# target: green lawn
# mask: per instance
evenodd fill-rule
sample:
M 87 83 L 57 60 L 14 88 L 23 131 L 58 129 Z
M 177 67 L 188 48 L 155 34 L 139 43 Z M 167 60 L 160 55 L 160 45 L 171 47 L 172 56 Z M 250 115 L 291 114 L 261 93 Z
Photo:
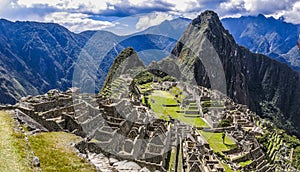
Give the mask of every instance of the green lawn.
M 20 132 L 13 129 L 16 127 L 16 124 L 12 117 L 12 116 L 5 112 L 0 111 L 0 171 L 8 172 L 13 171 L 33 171 L 33 170 L 30 166 L 30 162 L 26 160 L 27 156 L 27 145 L 24 139 L 24 135 Z
M 216 152 L 222 153 L 222 151 L 225 151 L 233 149 L 237 146 L 236 145 L 230 138 L 226 136 L 225 138 L 225 142 L 223 143 L 222 137 L 222 133 L 217 133 L 207 132 L 200 130 L 199 131 L 201 134 L 207 141 L 212 149 Z
M 184 114 L 178 113 L 175 111 L 179 111 L 181 110 L 180 107 L 163 107 L 163 104 L 178 104 L 174 99 L 175 97 L 170 93 L 166 91 L 154 90 L 150 96 L 149 94 L 149 102 L 151 105 L 151 109 L 161 118 L 166 118 L 168 114 L 169 115 L 174 118 L 179 120 L 184 123 L 192 125 L 196 127 L 208 127 L 208 125 L 201 119 L 203 118 L 197 117 L 198 118 L 185 117 Z
M 63 172 L 76 171 L 88 172 L 97 171 L 84 159 L 79 157 L 75 151 L 73 147 L 69 146 L 71 142 L 76 143 L 81 139 L 79 137 L 68 133 L 62 132 L 51 132 L 47 133 L 42 133 L 29 137 L 31 144 L 32 148 L 37 156 L 40 158 L 41 167 L 44 172 L 51 171 L 59 171 Z

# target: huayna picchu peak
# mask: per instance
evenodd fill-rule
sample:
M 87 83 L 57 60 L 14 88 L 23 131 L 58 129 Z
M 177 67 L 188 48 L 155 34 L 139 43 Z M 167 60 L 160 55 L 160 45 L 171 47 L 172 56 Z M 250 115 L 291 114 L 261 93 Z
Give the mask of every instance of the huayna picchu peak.
M 206 11 L 200 15 L 190 24 L 180 40 L 173 50 L 173 55 L 179 58 L 183 64 L 183 68 L 188 68 L 194 73 L 188 73 L 185 75 L 191 75 L 196 81 L 198 85 L 210 88 L 210 79 L 221 73 L 208 72 L 204 63 L 213 62 L 212 58 L 219 58 L 221 61 L 226 80 L 226 94 L 235 101 L 249 106 L 250 109 L 265 117 L 272 119 L 276 124 L 294 134 L 300 135 L 299 131 L 300 111 L 300 77 L 298 73 L 290 68 L 285 64 L 275 61 L 264 55 L 251 53 L 249 50 L 236 44 L 235 40 L 229 32 L 225 30 L 217 16 L 217 14 L 211 11 Z M 207 54 L 208 49 L 215 49 L 211 55 Z
M 220 20 L 219 19 L 218 15 L 213 11 L 208 10 L 200 14 L 197 18 L 193 19 L 191 24 L 198 27 L 198 28 L 203 27 L 204 24 L 206 24 L 210 27 L 213 27 L 222 25 Z
M 300 171 L 300 74 L 289 67 L 286 63 L 282 63 L 265 55 L 254 53 L 237 43 L 229 31 L 225 29 L 217 13 L 211 10 L 206 10 L 192 20 L 182 18 L 166 20 L 160 24 L 138 32 L 145 24 L 151 25 L 168 16 L 161 12 L 146 16 L 128 17 L 125 23 L 116 17 L 110 18 L 108 12 L 105 17 L 98 15 L 94 24 L 93 12 L 89 14 L 87 25 L 104 24 L 116 31 L 124 27 L 137 32 L 129 35 L 117 35 L 108 31 L 86 31 L 79 33 L 74 33 L 62 26 L 52 23 L 0 21 L 0 101 L 8 104 L 0 105 L 0 171 L 62 171 L 149 172 L 263 172 Z M 277 20 L 260 15 L 257 20 L 262 21 Z M 113 4 L 106 2 L 107 8 L 118 10 Z M 105 24 L 99 20 L 109 19 Z M 129 13 L 136 11 L 134 7 Z M 85 15 L 79 15 L 83 20 Z

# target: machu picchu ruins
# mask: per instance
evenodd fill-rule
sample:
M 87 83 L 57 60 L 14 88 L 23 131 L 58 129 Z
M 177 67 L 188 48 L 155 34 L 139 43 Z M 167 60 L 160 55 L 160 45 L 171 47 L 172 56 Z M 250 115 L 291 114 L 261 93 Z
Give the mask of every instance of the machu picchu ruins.
M 51 90 L 44 95 L 23 97 L 15 106 L 1 107 L 4 109 L 13 110 L 16 118 L 22 123 L 26 125 L 31 134 L 42 132 L 61 131 L 74 134 L 84 138 L 75 145 L 79 152 L 91 158 L 90 162 L 94 164 L 99 171 L 107 171 L 116 170 L 114 164 L 123 163 L 130 164 L 127 170 L 138 171 L 187 171 L 196 172 L 225 171 L 224 164 L 233 170 L 266 172 L 267 171 L 276 171 L 285 167 L 276 165 L 272 162 L 278 161 L 278 157 L 269 160 L 270 152 L 264 152 L 256 137 L 264 134 L 263 124 L 257 115 L 249 110 L 246 106 L 234 103 L 231 99 L 220 93 L 203 87 L 193 86 L 184 83 L 166 81 L 154 82 L 147 85 L 135 85 L 135 90 L 139 92 L 139 96 L 129 91 L 120 90 L 117 97 L 109 98 L 102 94 L 97 95 L 80 93 L 79 88 L 71 88 L 64 93 L 57 90 Z M 165 101 L 160 108 L 170 109 L 175 108 L 176 114 L 181 115 L 176 117 L 171 114 L 160 116 L 153 109 L 157 100 L 148 96 L 149 92 L 169 93 L 174 101 Z M 221 151 L 214 150 L 211 146 L 210 137 L 205 135 L 222 134 L 226 135 L 225 147 L 228 138 L 232 144 L 232 148 Z M 286 148 L 282 141 L 278 145 L 272 155 L 277 154 L 281 151 L 288 155 L 290 150 Z M 125 84 L 127 89 L 132 80 L 127 80 L 127 83 L 119 79 L 112 83 L 110 87 L 121 87 Z M 202 120 L 205 125 L 200 125 L 188 122 L 197 119 Z M 281 162 L 289 160 L 282 157 Z M 290 166 L 288 170 L 294 170 Z M 99 156 L 103 158 L 97 160 Z

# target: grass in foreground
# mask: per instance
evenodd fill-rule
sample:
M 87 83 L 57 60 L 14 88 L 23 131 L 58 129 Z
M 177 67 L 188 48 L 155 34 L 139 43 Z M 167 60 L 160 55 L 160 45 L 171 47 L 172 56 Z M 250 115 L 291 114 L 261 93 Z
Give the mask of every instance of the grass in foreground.
M 152 93 L 149 97 L 149 103 L 151 104 L 151 108 L 159 117 L 164 118 L 166 118 L 168 114 L 169 115 L 173 118 L 177 119 L 182 122 L 192 125 L 196 127 L 208 127 L 208 125 L 199 117 L 195 118 L 185 117 L 184 114 L 178 113 L 175 111 L 179 111 L 181 110 L 180 107 L 163 107 L 163 104 L 170 104 L 168 105 L 179 104 L 175 101 L 175 97 L 170 93 L 166 91 L 155 90 Z
M 237 146 L 236 145 L 229 137 L 225 136 L 225 141 L 223 144 L 222 133 L 217 133 L 207 132 L 200 130 L 201 135 L 206 139 L 212 149 L 216 152 L 222 153 L 222 151 L 225 151 L 233 149 Z
M 79 141 L 80 137 L 68 133 L 60 132 L 51 132 L 49 133 L 42 133 L 29 137 L 31 144 L 32 148 L 37 156 L 39 157 L 41 165 L 42 171 L 59 171 L 63 172 L 72 171 L 72 172 L 79 171 L 87 172 L 96 171 L 86 160 L 79 157 L 74 150 L 69 144 L 73 142 L 75 143 Z
M 9 172 L 12 171 L 32 171 L 32 170 L 28 161 L 27 163 L 26 143 L 24 139 L 24 135 L 14 130 L 15 125 L 16 125 L 14 120 L 13 120 L 12 116 L 5 112 L 0 111 L 0 170 Z

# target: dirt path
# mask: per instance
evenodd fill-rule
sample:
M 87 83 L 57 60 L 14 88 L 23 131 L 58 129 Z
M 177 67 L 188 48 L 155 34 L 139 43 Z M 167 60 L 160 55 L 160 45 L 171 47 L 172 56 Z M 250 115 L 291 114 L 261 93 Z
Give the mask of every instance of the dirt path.
M 5 112 L 1 111 L 0 112 L 0 171 L 10 172 L 10 171 L 14 172 L 17 171 L 30 171 L 30 168 L 26 162 L 26 153 L 22 146 L 26 144 L 20 134 L 15 132 L 13 127 L 15 124 L 13 119 L 12 116 Z

